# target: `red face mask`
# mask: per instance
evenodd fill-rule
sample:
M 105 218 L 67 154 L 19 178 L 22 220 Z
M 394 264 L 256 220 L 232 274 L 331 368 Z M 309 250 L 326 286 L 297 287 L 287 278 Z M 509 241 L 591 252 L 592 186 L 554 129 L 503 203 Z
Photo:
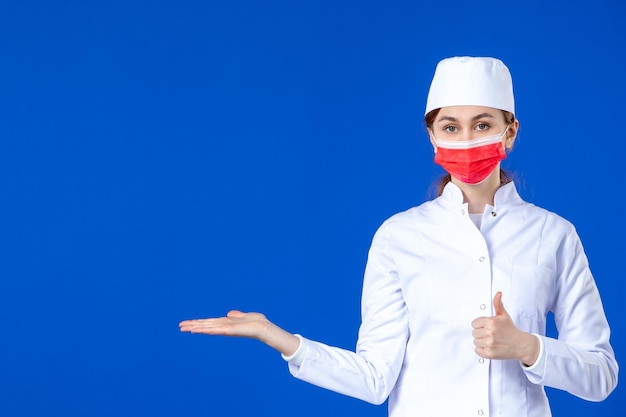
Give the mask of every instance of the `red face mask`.
M 504 133 L 482 138 L 464 141 L 452 141 L 435 139 L 437 146 L 434 162 L 442 166 L 450 175 L 458 180 L 468 184 L 477 184 L 485 180 L 495 168 L 500 161 L 506 158 L 506 154 L 502 141 L 502 136 L 506 133 L 506 129 Z

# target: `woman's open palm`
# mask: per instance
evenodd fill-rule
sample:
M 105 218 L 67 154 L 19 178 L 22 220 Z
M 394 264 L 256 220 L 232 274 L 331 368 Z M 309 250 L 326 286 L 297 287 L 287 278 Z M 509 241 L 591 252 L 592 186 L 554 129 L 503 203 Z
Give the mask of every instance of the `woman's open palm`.
M 181 332 L 197 333 L 211 335 L 219 335 L 262 339 L 267 330 L 269 323 L 265 315 L 258 313 L 245 313 L 237 310 L 233 310 L 228 313 L 226 317 L 202 319 L 184 320 L 179 325 Z

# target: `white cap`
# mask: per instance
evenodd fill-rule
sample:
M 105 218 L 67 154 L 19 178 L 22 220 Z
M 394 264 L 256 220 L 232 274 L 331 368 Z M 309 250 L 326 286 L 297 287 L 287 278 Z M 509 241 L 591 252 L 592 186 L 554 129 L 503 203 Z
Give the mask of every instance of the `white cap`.
M 442 59 L 438 64 L 429 91 L 426 107 L 425 114 L 435 109 L 449 106 L 464 105 L 471 105 L 489 107 L 507 111 L 514 113 L 514 101 L 512 79 L 509 71 L 503 62 L 498 59 L 486 57 L 471 57 L 465 56 Z

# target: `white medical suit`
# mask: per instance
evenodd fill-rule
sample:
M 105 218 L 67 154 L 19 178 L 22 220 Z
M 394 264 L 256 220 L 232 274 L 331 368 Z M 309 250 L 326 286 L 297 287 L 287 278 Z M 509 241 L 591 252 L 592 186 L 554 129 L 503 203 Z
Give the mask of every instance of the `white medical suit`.
M 362 321 L 355 353 L 303 338 L 296 353 L 288 359 L 290 372 L 298 379 L 376 404 L 382 404 L 387 398 L 390 417 L 472 416 L 543 417 L 551 415 L 543 386 L 558 388 L 590 401 L 603 400 L 617 385 L 618 366 L 609 342 L 610 332 L 598 292 L 579 238 L 572 224 L 559 216 L 522 200 L 511 181 L 496 192 L 493 206 L 486 206 L 480 230 L 471 222 L 460 188 L 449 182 L 440 197 L 393 216 L 383 223 L 373 238 L 365 272 L 362 299 Z M 504 306 L 519 329 L 538 335 L 541 342 L 540 359 L 528 368 L 516 360 L 488 360 L 480 358 L 474 350 L 471 322 L 478 317 L 493 315 L 492 299 L 497 291 L 502 291 Z M 545 337 L 546 314 L 553 311 L 559 339 Z

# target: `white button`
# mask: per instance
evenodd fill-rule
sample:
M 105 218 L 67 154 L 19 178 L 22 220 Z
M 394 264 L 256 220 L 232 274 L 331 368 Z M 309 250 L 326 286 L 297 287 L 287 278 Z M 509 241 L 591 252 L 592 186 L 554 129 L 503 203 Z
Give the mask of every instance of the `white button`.
M 480 307 L 481 310 L 485 310 L 486 309 L 486 305 L 485 304 L 481 304 Z
M 478 415 L 482 416 L 484 413 L 485 412 L 481 409 L 478 410 Z
M 477 361 L 481 364 L 485 363 L 484 362 L 484 358 L 481 358 Z
M 492 217 L 494 217 L 498 214 L 494 211 L 493 211 L 490 213 Z
M 480 262 L 484 262 L 485 259 L 486 258 L 481 256 L 479 259 Z

